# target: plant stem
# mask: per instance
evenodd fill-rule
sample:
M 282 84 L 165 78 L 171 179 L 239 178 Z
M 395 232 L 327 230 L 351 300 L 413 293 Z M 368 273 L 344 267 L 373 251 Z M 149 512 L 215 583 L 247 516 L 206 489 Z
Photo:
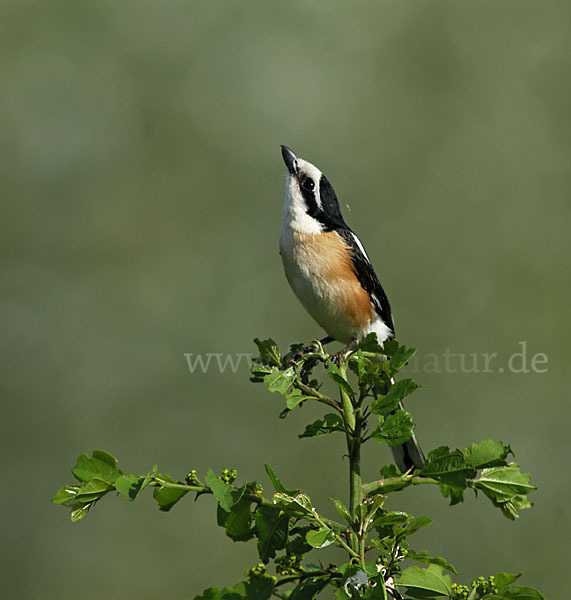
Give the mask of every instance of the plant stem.
M 361 485 L 360 462 L 361 432 L 361 422 L 350 397 L 345 390 L 341 387 L 341 400 L 342 410 L 346 431 L 346 436 L 349 461 L 349 475 L 350 495 L 349 510 L 352 518 L 355 519 L 357 508 L 361 501 L 362 494 Z M 354 551 L 358 553 L 363 563 L 363 557 L 360 551 L 363 546 L 356 533 L 351 533 L 351 546 Z M 339 366 L 339 370 L 342 377 L 346 379 L 346 364 L 341 358 Z
M 384 494 L 395 491 L 399 491 L 411 485 L 424 485 L 428 484 L 439 485 L 438 481 L 429 477 L 414 476 L 409 474 L 403 474 L 402 476 L 391 478 L 382 479 L 365 484 L 362 487 L 362 491 L 365 496 L 381 493 Z

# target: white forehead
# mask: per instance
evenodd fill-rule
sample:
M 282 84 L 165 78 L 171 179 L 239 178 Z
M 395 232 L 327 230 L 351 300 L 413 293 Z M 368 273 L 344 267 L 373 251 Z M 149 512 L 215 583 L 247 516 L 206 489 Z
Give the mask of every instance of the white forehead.
M 298 171 L 310 177 L 317 183 L 319 183 L 322 174 L 320 170 L 315 166 L 311 163 L 301 158 L 297 158 Z

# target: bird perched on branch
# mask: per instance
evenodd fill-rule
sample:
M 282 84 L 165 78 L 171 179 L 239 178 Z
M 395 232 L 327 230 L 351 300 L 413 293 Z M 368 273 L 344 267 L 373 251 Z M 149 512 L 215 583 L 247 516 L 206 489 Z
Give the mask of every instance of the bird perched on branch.
M 380 343 L 395 336 L 394 322 L 388 298 L 360 241 L 344 221 L 335 192 L 330 182 L 317 167 L 295 155 L 291 149 L 282 146 L 282 155 L 288 171 L 280 237 L 280 251 L 286 277 L 292 289 L 307 311 L 329 336 L 323 342 L 335 340 L 348 345 L 360 340 L 370 333 L 375 332 Z M 397 465 L 404 473 L 412 467 L 421 468 L 426 464 L 423 453 L 414 435 L 402 445 L 392 448 Z

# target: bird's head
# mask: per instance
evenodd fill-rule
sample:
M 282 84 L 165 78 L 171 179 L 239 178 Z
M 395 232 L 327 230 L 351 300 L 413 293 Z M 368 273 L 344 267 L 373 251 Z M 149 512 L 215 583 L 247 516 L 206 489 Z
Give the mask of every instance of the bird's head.
M 339 204 L 334 190 L 329 181 L 317 167 L 301 158 L 296 156 L 292 150 L 282 145 L 282 155 L 288 170 L 286 185 L 286 194 L 283 217 L 290 225 L 307 233 L 319 233 L 346 226 L 340 211 Z

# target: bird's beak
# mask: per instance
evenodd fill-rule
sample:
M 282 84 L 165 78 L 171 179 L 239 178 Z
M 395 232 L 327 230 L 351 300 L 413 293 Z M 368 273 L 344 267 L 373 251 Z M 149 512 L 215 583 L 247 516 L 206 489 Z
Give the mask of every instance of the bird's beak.
M 282 155 L 285 163 L 288 169 L 289 173 L 293 176 L 297 175 L 297 158 L 293 151 L 286 146 L 281 145 Z

